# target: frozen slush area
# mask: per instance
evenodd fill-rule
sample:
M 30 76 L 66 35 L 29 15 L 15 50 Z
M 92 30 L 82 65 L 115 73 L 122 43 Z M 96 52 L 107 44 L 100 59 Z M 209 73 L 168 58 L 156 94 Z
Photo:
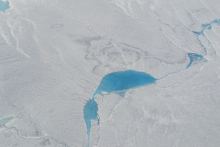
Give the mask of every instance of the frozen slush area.
M 4 12 L 11 7 L 9 7 L 9 2 L 8 1 L 4 1 L 0 0 L 0 11 Z
M 49 0 L 0 0 L 0 147 L 120 147 L 220 147 L 220 94 L 219 90 L 220 84 L 220 0 L 188 0 L 184 1 L 178 0 L 171 0 L 167 1 L 161 0 L 114 0 L 110 1 L 72 0 L 59 1 Z

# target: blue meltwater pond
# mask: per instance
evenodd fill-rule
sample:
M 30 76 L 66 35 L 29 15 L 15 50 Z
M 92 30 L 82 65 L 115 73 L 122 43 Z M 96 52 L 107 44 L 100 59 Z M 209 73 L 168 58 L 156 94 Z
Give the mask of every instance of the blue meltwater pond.
M 114 92 L 118 94 L 123 97 L 123 96 L 126 91 L 126 90 L 155 83 L 157 79 L 156 79 L 152 76 L 149 74 L 132 70 L 125 70 L 127 71 L 122 71 L 110 73 L 103 77 L 97 89 L 93 95 L 91 100 L 87 102 L 83 109 L 85 122 L 86 122 L 88 138 L 87 147 L 89 147 L 90 139 L 91 120 L 97 120 L 98 122 L 97 124 L 99 124 L 99 119 L 97 112 L 98 110 L 98 106 L 94 99 L 95 95 L 100 94 L 103 92 L 111 93 Z
M 102 92 L 106 92 L 108 93 L 121 91 L 130 89 L 153 83 L 157 80 L 156 79 L 150 75 L 143 72 L 141 72 L 130 70 L 126 70 L 128 71 L 122 71 L 111 73 L 103 77 L 100 84 L 95 93 L 96 94 L 98 94 Z
M 0 11 L 5 12 L 5 10 L 9 9 L 10 7 L 9 6 L 9 2 L 8 1 L 4 2 L 5 1 L 0 0 Z

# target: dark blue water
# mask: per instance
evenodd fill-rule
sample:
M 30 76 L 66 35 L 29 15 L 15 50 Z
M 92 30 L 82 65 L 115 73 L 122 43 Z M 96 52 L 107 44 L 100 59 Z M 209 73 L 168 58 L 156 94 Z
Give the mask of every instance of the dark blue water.
M 5 1 L 0 0 L 0 11 L 5 12 L 5 10 L 9 9 L 10 7 L 9 6 L 9 2 L 8 1 L 4 2 Z
M 195 53 L 188 53 L 188 57 L 190 58 L 190 61 L 186 68 L 187 69 L 188 68 L 192 65 L 202 60 L 203 58 L 203 56 Z
M 127 71 L 122 71 L 110 73 L 103 77 L 97 89 L 93 95 L 91 100 L 87 102 L 83 109 L 85 122 L 86 122 L 88 138 L 87 147 L 89 147 L 90 139 L 91 120 L 97 120 L 97 124 L 99 124 L 99 120 L 97 112 L 98 110 L 98 106 L 94 99 L 95 95 L 100 94 L 103 92 L 107 92 L 108 94 L 114 92 L 118 94 L 123 98 L 126 91 L 126 90 L 142 86 L 151 84 L 156 82 L 157 79 L 156 79 L 152 76 L 149 74 L 132 70 L 125 70 Z

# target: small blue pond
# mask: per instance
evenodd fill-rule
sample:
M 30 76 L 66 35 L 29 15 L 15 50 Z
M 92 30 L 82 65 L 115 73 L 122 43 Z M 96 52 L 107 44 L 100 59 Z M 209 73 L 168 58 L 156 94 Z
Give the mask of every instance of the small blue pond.
M 12 117 L 7 117 L 5 118 L 4 118 L 0 120 L 0 128 L 4 126 L 6 126 L 4 125 L 12 119 L 14 118 Z
M 9 3 L 8 1 L 4 2 L 5 1 L 0 0 L 0 11 L 5 12 L 5 10 L 9 9 L 10 8 Z
M 97 120 L 98 122 L 97 124 L 99 124 L 99 122 L 98 113 L 97 115 L 98 108 L 97 104 L 94 99 L 95 95 L 100 94 L 103 92 L 105 92 L 109 93 L 114 92 L 118 94 L 123 97 L 126 90 L 142 86 L 151 84 L 156 82 L 157 79 L 146 73 L 132 70 L 125 70 L 127 71 L 122 71 L 110 73 L 103 77 L 97 89 L 93 95 L 91 100 L 87 102 L 83 109 L 85 122 L 86 122 L 88 138 L 87 147 L 89 147 L 90 139 L 91 120 Z
M 203 56 L 195 53 L 188 53 L 188 56 L 190 60 L 189 64 L 187 65 L 186 69 L 190 67 L 192 65 L 202 60 L 203 58 Z

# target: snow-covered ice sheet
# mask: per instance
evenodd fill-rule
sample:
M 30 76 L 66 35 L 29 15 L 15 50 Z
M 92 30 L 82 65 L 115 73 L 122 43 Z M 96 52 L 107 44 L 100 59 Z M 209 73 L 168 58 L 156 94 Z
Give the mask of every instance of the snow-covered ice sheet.
M 184 1 L 176 0 L 69 0 L 62 1 L 55 0 L 0 0 L 0 147 L 94 147 L 192 147 L 220 147 L 220 87 L 220 0 L 188 0 Z M 135 77 L 123 75 L 124 80 L 111 79 L 107 82 L 105 77 L 112 73 L 123 73 L 128 71 L 144 73 L 152 77 L 153 83 L 143 84 L 139 77 L 141 85 L 129 86 L 130 81 L 136 81 Z M 108 87 L 105 83 L 110 83 L 113 87 Z M 88 125 L 90 137 L 88 141 Z M 101 91 L 96 92 L 101 87 Z

